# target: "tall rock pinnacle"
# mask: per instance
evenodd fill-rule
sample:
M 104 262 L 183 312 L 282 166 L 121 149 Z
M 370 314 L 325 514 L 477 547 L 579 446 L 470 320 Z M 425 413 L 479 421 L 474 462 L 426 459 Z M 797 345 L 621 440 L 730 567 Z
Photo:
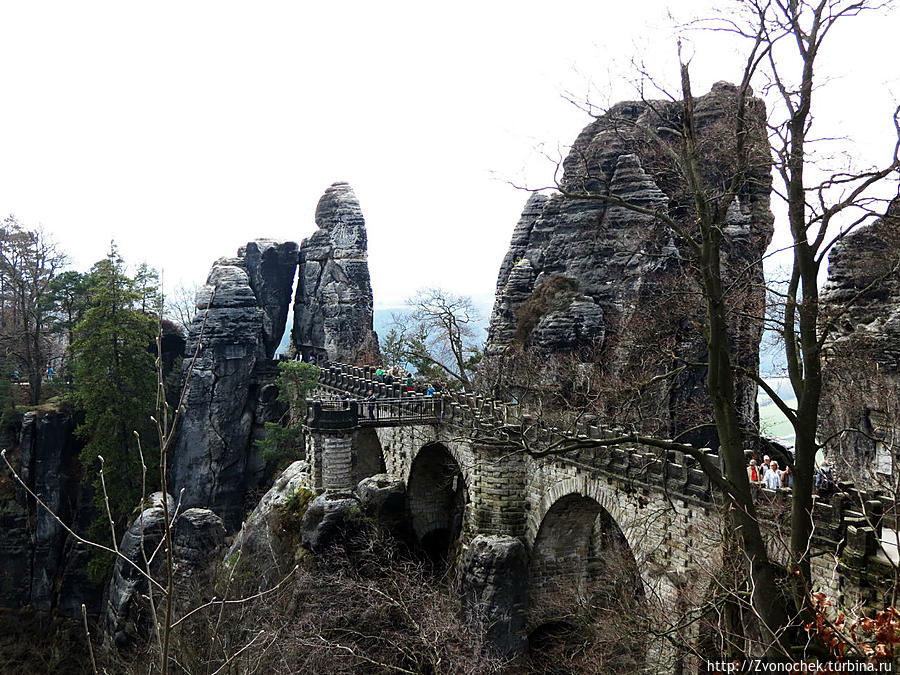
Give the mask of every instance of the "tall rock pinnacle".
M 321 360 L 326 353 L 329 360 L 358 364 L 375 364 L 381 360 L 377 337 L 373 329 L 373 299 L 367 260 L 367 238 L 364 219 L 357 198 L 348 183 L 338 182 L 328 188 L 318 203 L 315 219 L 319 229 L 301 243 L 299 275 L 295 298 L 292 340 L 297 352 L 307 358 L 312 355 Z
M 171 492 L 176 495 L 183 489 L 183 507 L 209 508 L 221 516 L 229 530 L 236 529 L 246 513 L 244 499 L 248 491 L 257 488 L 263 477 L 263 463 L 252 441 L 253 429 L 266 421 L 266 401 L 276 398 L 268 389 L 274 376 L 267 368 L 283 333 L 297 257 L 297 243 L 258 240 L 247 243 L 235 258 L 221 258 L 214 263 L 204 286 L 199 289 L 196 298 L 196 313 L 188 330 L 184 375 L 189 386 L 186 406 L 178 428 L 169 473 Z
M 638 212 L 604 199 L 533 195 L 527 202 L 501 267 L 485 353 L 485 366 L 508 380 L 495 395 L 521 396 L 528 378 L 543 372 L 559 387 L 583 390 L 597 401 L 597 413 L 608 422 L 647 425 L 656 433 L 685 434 L 680 440 L 702 444 L 716 444 L 702 368 L 679 368 L 684 362 L 703 363 L 707 351 L 700 327 L 704 319 L 703 299 L 686 242 L 651 212 L 660 212 L 679 224 L 682 234 L 694 228 L 693 199 L 684 179 L 672 170 L 671 154 L 678 138 L 668 130 L 680 128 L 681 103 L 636 101 L 617 104 L 581 131 L 563 165 L 562 185 L 570 194 L 610 195 L 646 210 Z M 761 258 L 771 237 L 773 219 L 769 210 L 770 170 L 763 103 L 753 99 L 750 107 L 753 166 L 746 186 L 729 206 L 722 255 L 733 309 L 728 318 L 742 367 L 756 371 L 764 302 Z M 732 173 L 736 86 L 718 82 L 709 94 L 695 98 L 703 166 L 710 184 L 721 184 Z M 738 384 L 737 399 L 745 424 L 754 423 L 756 384 L 747 380 Z M 631 387 L 665 372 L 680 372 L 651 394 L 622 401 Z

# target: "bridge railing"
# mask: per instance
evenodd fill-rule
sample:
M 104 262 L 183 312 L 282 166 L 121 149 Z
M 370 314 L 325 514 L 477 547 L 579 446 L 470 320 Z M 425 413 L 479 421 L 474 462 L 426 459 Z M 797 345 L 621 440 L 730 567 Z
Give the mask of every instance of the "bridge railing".
M 404 422 L 409 423 L 426 423 L 439 420 L 442 414 L 442 396 L 424 397 L 403 397 L 370 401 L 365 400 L 357 402 L 359 413 L 359 419 L 362 426 L 369 424 Z
M 498 401 L 471 393 L 444 392 L 441 396 L 430 399 L 419 393 L 407 392 L 404 382 L 388 384 L 377 381 L 375 367 L 350 365 L 332 362 L 321 371 L 320 384 L 325 389 L 342 395 L 348 392 L 358 397 L 347 409 L 342 401 L 323 403 L 320 420 L 327 424 L 340 424 L 336 417 L 344 416 L 343 423 L 357 425 L 394 424 L 418 419 L 424 423 L 449 422 L 453 424 L 492 427 L 507 425 L 518 426 L 524 434 L 527 418 L 516 404 Z M 819 497 L 815 500 L 813 518 L 815 522 L 813 541 L 816 548 L 838 550 L 862 572 L 877 576 L 884 572 L 881 557 L 877 555 L 882 525 L 900 530 L 900 516 L 896 502 L 888 495 L 860 490 L 850 484 L 842 483 L 840 492 L 827 499 Z M 707 505 L 713 497 L 714 491 L 709 479 L 695 459 L 680 452 L 671 451 L 662 459 L 657 451 L 638 446 L 624 445 L 610 448 L 584 448 L 553 459 L 563 461 L 571 459 L 612 476 L 664 490 L 669 495 Z M 790 512 L 790 490 L 774 491 L 755 485 L 754 496 L 762 512 L 772 517 L 781 517 Z M 604 438 L 622 431 L 602 424 L 597 420 L 583 419 L 573 431 L 578 439 Z M 365 398 L 370 391 L 377 397 L 373 421 Z M 562 430 L 544 429 L 537 432 L 550 438 Z M 711 450 L 706 450 L 716 462 L 719 456 Z
M 433 423 L 441 418 L 444 403 L 439 395 L 434 397 L 406 397 L 387 399 L 362 400 L 354 398 L 346 399 L 338 398 L 316 399 L 307 399 L 307 413 L 306 424 L 311 428 L 323 430 L 343 430 L 352 429 L 358 426 L 372 426 L 402 424 L 417 424 Z

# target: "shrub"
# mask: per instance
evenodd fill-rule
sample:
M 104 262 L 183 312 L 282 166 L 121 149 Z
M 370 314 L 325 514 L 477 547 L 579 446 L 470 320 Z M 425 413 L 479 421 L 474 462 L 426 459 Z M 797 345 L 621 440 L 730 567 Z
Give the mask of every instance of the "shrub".
M 574 279 L 560 274 L 556 274 L 551 276 L 538 286 L 527 300 L 522 303 L 516 312 L 517 324 L 515 339 L 522 343 L 526 341 L 542 318 L 553 312 L 565 309 L 576 295 L 578 288 L 578 282 Z

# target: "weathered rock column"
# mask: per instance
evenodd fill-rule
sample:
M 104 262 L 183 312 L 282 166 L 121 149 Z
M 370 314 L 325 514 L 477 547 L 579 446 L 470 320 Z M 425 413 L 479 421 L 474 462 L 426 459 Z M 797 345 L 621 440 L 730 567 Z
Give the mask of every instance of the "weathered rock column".
M 467 620 L 477 625 L 486 626 L 486 640 L 491 649 L 504 656 L 514 656 L 524 651 L 527 646 L 525 632 L 527 604 L 527 553 L 520 539 L 509 536 L 479 535 L 469 544 L 461 559 L 459 567 L 461 600 Z

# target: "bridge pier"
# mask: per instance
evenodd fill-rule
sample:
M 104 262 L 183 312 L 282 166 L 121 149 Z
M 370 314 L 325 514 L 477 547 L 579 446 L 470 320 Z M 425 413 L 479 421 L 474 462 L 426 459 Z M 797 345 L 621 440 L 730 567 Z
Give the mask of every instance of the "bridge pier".
M 477 444 L 472 448 L 476 461 L 471 489 L 474 531 L 483 534 L 524 538 L 526 522 L 525 459 L 524 454 L 513 447 L 499 447 Z

